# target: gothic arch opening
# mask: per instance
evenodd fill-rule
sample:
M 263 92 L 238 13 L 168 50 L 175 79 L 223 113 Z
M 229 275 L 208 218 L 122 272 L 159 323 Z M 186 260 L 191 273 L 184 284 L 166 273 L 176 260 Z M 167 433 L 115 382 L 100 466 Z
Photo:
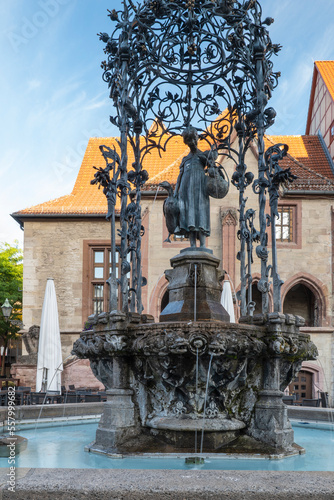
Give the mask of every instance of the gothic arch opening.
M 282 287 L 282 296 L 283 312 L 304 316 L 306 322 L 306 326 L 311 327 L 317 327 L 326 326 L 328 323 L 326 312 L 326 296 L 328 292 L 326 288 L 322 282 L 314 276 L 306 273 L 298 273 L 287 281 Z
M 303 283 L 297 283 L 286 293 L 283 306 L 283 312 L 290 314 L 299 315 L 306 319 L 305 326 L 312 327 L 319 326 L 319 307 L 317 298 L 311 289 Z

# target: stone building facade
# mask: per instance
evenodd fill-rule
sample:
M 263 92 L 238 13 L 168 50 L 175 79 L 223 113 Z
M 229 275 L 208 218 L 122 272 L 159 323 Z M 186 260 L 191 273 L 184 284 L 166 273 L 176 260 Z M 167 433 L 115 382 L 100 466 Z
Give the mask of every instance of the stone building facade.
M 289 151 L 282 164 L 299 178 L 288 188 L 282 190 L 279 202 L 280 217 L 277 223 L 278 260 L 280 276 L 284 283 L 282 290 L 283 312 L 299 314 L 306 318 L 305 332 L 310 333 L 319 351 L 319 361 L 305 363 L 302 370 L 309 375 L 308 392 L 315 399 L 320 391 L 325 391 L 334 400 L 334 381 L 333 270 L 334 248 L 333 236 L 334 222 L 334 171 L 331 148 L 318 133 L 313 123 L 319 123 L 313 111 L 320 98 L 317 93 L 329 95 L 334 110 L 334 87 L 327 87 L 322 64 L 315 63 L 316 84 L 313 82 L 307 134 L 303 136 L 266 136 L 266 148 L 277 143 L 288 143 Z M 103 192 L 89 182 L 94 176 L 93 166 L 105 167 L 99 148 L 102 144 L 117 148 L 115 138 L 90 138 L 72 194 L 14 213 L 13 217 L 24 226 L 24 265 L 23 322 L 27 328 L 40 322 L 46 280 L 51 275 L 54 279 L 58 300 L 59 318 L 64 360 L 70 353 L 72 345 L 79 335 L 89 314 L 106 309 L 107 303 L 106 280 L 109 274 L 110 224 L 106 220 L 107 205 Z M 166 152 L 161 157 L 156 153 L 147 156 L 144 167 L 150 175 L 142 196 L 143 224 L 145 228 L 142 250 L 143 275 L 149 283 L 143 289 L 144 312 L 154 315 L 157 321 L 161 310 L 168 301 L 167 283 L 163 272 L 170 267 L 169 260 L 189 243 L 176 238 L 170 243 L 165 241 L 168 235 L 163 216 L 162 204 L 167 194 L 157 187 L 164 179 L 175 185 L 182 159 L 189 151 L 181 137 L 174 137 L 169 141 Z M 235 292 L 240 288 L 239 263 L 235 256 L 238 250 L 238 191 L 231 185 L 229 193 L 223 200 L 211 199 L 211 235 L 207 244 L 221 261 L 221 269 L 225 270 Z M 260 263 L 255 255 L 253 268 L 254 286 L 254 299 L 259 305 L 260 299 L 256 284 L 260 276 Z M 257 174 L 257 151 L 255 143 L 246 158 L 247 168 Z M 302 379 L 292 384 L 289 389 L 301 399 L 306 396 Z M 257 209 L 257 196 L 248 188 L 248 207 Z M 223 164 L 230 179 L 234 169 L 233 163 L 227 160 Z M 235 303 L 236 319 L 240 315 Z M 322 120 L 327 121 L 328 108 Z M 326 90 L 319 83 L 322 77 Z M 329 64 L 334 71 L 334 61 Z

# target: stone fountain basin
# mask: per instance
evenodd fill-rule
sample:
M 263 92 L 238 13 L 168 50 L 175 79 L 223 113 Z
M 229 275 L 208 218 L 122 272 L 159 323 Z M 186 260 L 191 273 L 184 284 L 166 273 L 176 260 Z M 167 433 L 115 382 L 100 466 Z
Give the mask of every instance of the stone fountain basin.
M 217 418 L 213 419 L 206 419 L 203 423 L 203 418 L 193 419 L 185 417 L 156 417 L 146 421 L 146 426 L 150 428 L 162 430 L 183 431 L 201 431 L 204 425 L 205 432 L 218 432 L 238 431 L 246 427 L 245 423 L 236 419 Z
M 233 324 L 216 321 L 145 323 L 131 321 L 122 323 L 111 315 L 99 317 L 93 329 L 82 333 L 74 346 L 73 353 L 82 359 L 89 358 L 93 373 L 108 389 L 108 398 L 96 435 L 95 451 L 116 453 L 193 452 L 200 439 L 203 452 L 219 453 L 228 446 L 235 446 L 238 453 L 253 449 L 248 443 L 244 444 L 243 438 L 247 436 L 257 443 L 261 443 L 263 453 L 289 453 L 295 440 L 287 415 L 286 406 L 282 403 L 283 389 L 290 383 L 304 360 L 316 359 L 317 351 L 309 336 L 300 333 L 299 326 L 302 322 L 300 317 L 278 313 L 272 313 L 267 316 L 252 317 L 253 324 Z
M 196 433 L 202 436 L 201 441 L 204 451 L 210 450 L 217 453 L 222 447 L 227 445 L 236 441 L 240 435 L 240 431 L 246 427 L 246 424 L 236 419 L 228 419 L 222 416 L 212 419 L 194 418 L 190 418 L 186 416 L 170 417 L 155 417 L 146 422 L 146 427 L 150 428 L 151 435 L 162 441 L 167 445 L 172 446 L 179 452 L 183 450 L 189 452 L 193 450 Z

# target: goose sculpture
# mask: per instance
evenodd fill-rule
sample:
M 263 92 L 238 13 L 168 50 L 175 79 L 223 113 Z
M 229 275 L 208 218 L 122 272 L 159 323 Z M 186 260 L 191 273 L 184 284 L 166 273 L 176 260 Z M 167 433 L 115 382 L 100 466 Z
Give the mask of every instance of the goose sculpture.
M 173 188 L 168 181 L 164 181 L 158 185 L 168 192 L 168 196 L 164 202 L 163 211 L 165 218 L 167 229 L 169 233 L 168 238 L 164 241 L 171 242 L 170 237 L 175 231 L 179 223 L 179 216 L 180 212 L 178 204 L 178 199 L 174 195 Z

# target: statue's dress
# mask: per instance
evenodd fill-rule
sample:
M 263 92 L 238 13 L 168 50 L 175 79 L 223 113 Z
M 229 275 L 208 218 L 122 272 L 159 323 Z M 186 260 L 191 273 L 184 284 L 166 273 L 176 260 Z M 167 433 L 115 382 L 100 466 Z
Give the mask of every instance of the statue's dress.
M 207 154 L 199 151 L 197 154 L 190 153 L 184 158 L 180 167 L 180 172 L 178 181 L 179 185 L 178 196 L 180 212 L 179 229 L 175 234 L 189 235 L 189 232 L 200 232 L 207 236 L 210 236 L 210 206 L 209 197 L 206 190 L 207 179 L 204 170 L 207 160 Z

